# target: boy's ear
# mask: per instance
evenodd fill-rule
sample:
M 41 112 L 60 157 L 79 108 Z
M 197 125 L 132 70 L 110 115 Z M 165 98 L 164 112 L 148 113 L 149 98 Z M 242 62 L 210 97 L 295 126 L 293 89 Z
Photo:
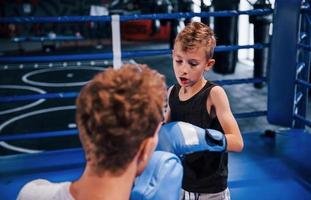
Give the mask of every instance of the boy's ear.
M 214 65 L 215 63 L 215 59 L 209 59 L 206 64 L 206 66 L 205 70 L 207 71 L 211 69 Z

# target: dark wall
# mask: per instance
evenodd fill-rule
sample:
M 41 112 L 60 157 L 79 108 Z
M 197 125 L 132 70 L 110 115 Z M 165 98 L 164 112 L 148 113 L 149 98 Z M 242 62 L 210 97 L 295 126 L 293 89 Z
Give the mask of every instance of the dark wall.
M 74 16 L 89 15 L 90 11 L 91 5 L 100 5 L 102 2 L 99 0 L 52 0 L 46 1 L 40 0 L 24 1 L 20 0 L 10 1 L 6 0 L 0 2 L 0 16 L 4 17 L 21 16 Z M 97 33 L 96 34 L 99 24 L 81 23 L 76 23 L 56 24 L 51 23 L 47 24 L 35 24 L 13 25 L 1 25 L 1 29 L 0 33 L 1 37 L 6 37 L 34 35 L 44 35 L 50 32 L 53 32 L 57 34 L 68 35 L 73 35 L 78 32 L 79 32 L 84 36 L 94 37 L 101 33 L 104 34 L 103 30 Z

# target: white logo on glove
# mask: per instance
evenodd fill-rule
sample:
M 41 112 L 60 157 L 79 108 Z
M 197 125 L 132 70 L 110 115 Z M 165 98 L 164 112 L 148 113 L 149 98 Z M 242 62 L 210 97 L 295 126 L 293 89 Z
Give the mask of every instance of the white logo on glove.
M 197 133 L 197 132 L 194 126 L 189 126 L 189 124 L 184 122 L 179 122 L 177 123 L 179 127 L 184 138 L 186 146 L 187 145 L 198 145 L 199 143 L 199 139 Z

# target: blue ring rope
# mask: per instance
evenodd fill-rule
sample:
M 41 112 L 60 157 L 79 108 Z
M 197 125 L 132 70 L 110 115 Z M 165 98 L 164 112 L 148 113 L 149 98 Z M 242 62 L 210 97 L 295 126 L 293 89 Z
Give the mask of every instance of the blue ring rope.
M 1 56 L 0 59 L 0 63 L 18 63 L 37 62 L 51 62 L 64 61 L 89 60 L 93 60 L 112 59 L 114 54 L 110 53 L 96 53 L 94 54 L 69 54 L 65 55 L 45 56 Z
M 238 118 L 242 118 L 257 117 L 265 116 L 267 115 L 267 111 L 266 110 L 264 111 L 256 111 L 250 112 L 238 113 L 234 113 L 234 117 Z
M 63 93 L 53 93 L 41 94 L 29 95 L 9 96 L 0 96 L 0 103 L 4 103 L 22 101 L 26 101 L 42 99 L 60 99 L 71 98 L 75 98 L 80 94 L 77 92 L 67 92 Z M 220 85 L 231 85 L 247 83 L 261 83 L 266 81 L 266 78 L 247 78 L 243 79 L 239 79 L 219 80 L 212 81 Z
M 191 12 L 184 12 L 164 14 L 163 13 L 151 14 L 145 14 L 123 15 L 120 16 L 120 21 L 140 20 L 145 19 L 178 19 L 182 18 L 203 17 L 229 17 L 241 15 L 267 15 L 273 13 L 273 9 L 255 9 L 251 10 L 247 10 L 243 11 L 231 10 L 222 11 L 206 12 L 197 13 Z M 83 22 L 107 22 L 111 21 L 111 16 L 69 16 L 47 17 L 43 17 L 38 16 L 34 17 L 4 17 L 0 18 L 0 24 L 4 24 L 13 23 L 18 24 L 41 23 L 60 23 Z
M 71 130 L 52 131 L 46 132 L 31 133 L 17 134 L 10 134 L 0 135 L 0 141 L 10 141 L 28 139 L 32 139 L 49 138 L 54 137 L 69 136 L 78 135 L 78 131 L 77 129 L 73 129 Z M 263 116 L 267 115 L 267 111 L 254 111 L 256 112 L 253 112 L 237 113 L 233 115 L 238 118 L 243 118 L 256 117 Z
M 49 138 L 53 137 L 70 136 L 79 134 L 77 129 L 73 129 L 71 130 L 54 131 L 44 132 L 32 133 L 14 134 L 0 135 L 0 141 L 10 141 L 26 139 L 30 139 Z
M 42 94 L 28 95 L 10 96 L 0 96 L 0 102 L 3 103 L 21 101 L 26 101 L 42 99 L 59 99 L 70 98 L 74 98 L 78 96 L 80 94 L 77 92 L 67 92 L 65 93 L 52 93 Z
M 29 36 L 15 37 L 10 41 L 16 42 L 20 42 L 33 41 L 37 42 L 52 41 L 80 41 L 84 39 L 82 36 L 62 36 L 58 35 L 57 37 L 53 38 L 54 37 L 50 37 L 42 36 L 44 37 L 38 36 Z
M 113 59 L 113 53 L 94 53 L 92 54 L 69 54 L 65 55 L 43 56 L 0 56 L 0 63 L 13 63 L 46 62 L 69 61 L 84 60 L 92 60 Z M 148 56 L 163 55 L 167 55 L 172 53 L 172 49 L 163 49 L 159 50 L 150 50 L 128 51 L 123 51 L 121 56 L 124 58 L 143 57 Z M 250 49 L 248 48 L 259 49 L 268 48 L 270 44 L 265 44 L 257 43 L 253 45 L 220 45 L 215 48 L 215 52 L 235 51 L 241 49 Z
M 221 80 L 212 81 L 220 85 L 231 85 L 247 83 L 261 83 L 266 82 L 266 78 L 265 77 L 263 78 L 252 78 L 238 79 L 222 80 Z

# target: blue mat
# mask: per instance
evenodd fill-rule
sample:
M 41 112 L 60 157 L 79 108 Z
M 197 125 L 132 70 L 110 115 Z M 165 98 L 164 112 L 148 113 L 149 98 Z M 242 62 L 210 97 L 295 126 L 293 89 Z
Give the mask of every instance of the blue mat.
M 279 200 L 277 199 L 287 200 L 300 199 L 298 200 L 311 199 L 311 162 L 309 157 L 311 154 L 311 134 L 300 130 L 290 130 L 275 134 L 275 138 L 266 136 L 260 133 L 248 134 L 243 135 L 245 143 L 244 151 L 238 154 L 234 153 L 230 153 L 229 168 L 229 186 L 233 200 L 235 199 L 242 200 L 251 199 Z
M 309 157 L 311 154 L 311 135 L 305 131 L 299 130 L 288 130 L 290 131 L 278 132 L 274 138 L 265 136 L 261 133 L 254 133 L 244 134 L 245 147 L 243 153 L 229 153 L 229 184 L 231 195 L 233 200 L 276 200 L 280 199 L 285 200 L 300 199 L 298 200 L 311 199 L 311 160 Z M 84 165 L 84 156 L 81 149 L 72 149 L 68 150 L 39 153 L 41 154 L 8 156 L 0 158 L 0 189 L 1 199 L 7 200 L 16 199 L 18 192 L 25 183 L 31 180 L 39 178 L 44 178 L 54 182 L 63 181 L 74 180 L 78 178 L 82 172 Z

